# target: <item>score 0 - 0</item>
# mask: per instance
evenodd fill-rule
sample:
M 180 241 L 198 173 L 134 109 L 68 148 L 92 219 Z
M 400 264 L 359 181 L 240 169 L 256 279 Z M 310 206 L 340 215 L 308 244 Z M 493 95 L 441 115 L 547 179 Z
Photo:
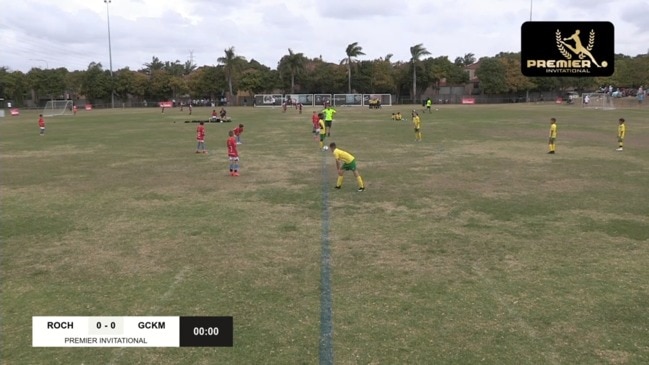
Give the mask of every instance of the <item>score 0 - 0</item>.
M 88 333 L 92 335 L 124 335 L 124 322 L 123 317 L 94 317 L 88 321 Z

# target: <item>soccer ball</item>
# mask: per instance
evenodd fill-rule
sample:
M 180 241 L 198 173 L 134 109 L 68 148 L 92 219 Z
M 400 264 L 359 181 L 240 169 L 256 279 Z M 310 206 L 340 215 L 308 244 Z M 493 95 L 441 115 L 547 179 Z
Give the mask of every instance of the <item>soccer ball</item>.
M 323 150 L 325 151 L 329 149 L 329 147 L 325 145 L 324 147 L 323 145 Z

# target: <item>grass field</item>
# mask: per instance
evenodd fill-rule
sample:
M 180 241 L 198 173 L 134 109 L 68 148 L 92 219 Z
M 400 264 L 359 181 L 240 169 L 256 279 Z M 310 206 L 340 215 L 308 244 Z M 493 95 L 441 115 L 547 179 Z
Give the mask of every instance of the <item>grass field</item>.
M 207 124 L 207 155 L 195 155 L 195 124 L 182 122 L 190 117 L 176 109 L 161 114 L 158 109 L 100 110 L 47 119 L 47 135 L 39 137 L 36 112 L 0 119 L 1 216 L 2 232 L 2 364 L 315 364 L 321 360 L 321 302 L 332 310 L 333 340 L 331 350 L 335 364 L 649 364 L 649 109 L 583 110 L 573 105 L 512 105 L 441 106 L 439 111 L 422 115 L 423 142 L 415 143 L 410 121 L 390 121 L 393 110 L 408 116 L 407 106 L 378 110 L 339 108 L 330 141 L 355 155 L 368 190 L 359 193 L 349 172 L 340 191 L 333 190 L 336 174 L 332 153 L 319 151 L 310 134 L 310 107 L 302 115 L 277 109 L 229 108 L 235 123 L 244 123 L 241 177 L 228 176 L 225 146 L 228 131 L 234 124 Z M 70 316 L 234 316 L 233 348 L 31 348 L 31 316 Z M 558 118 L 557 155 L 546 155 L 549 117 Z M 625 151 L 615 152 L 618 117 L 627 119 Z M 207 118 L 211 109 L 194 108 L 194 118 Z M 320 277 L 323 264 L 329 264 L 329 281 Z M 332 302 L 320 297 L 329 284 Z

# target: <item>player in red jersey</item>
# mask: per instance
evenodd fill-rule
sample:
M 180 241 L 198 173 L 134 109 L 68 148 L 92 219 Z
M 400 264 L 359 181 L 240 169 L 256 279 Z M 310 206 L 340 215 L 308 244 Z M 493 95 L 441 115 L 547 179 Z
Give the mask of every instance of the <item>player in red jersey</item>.
M 196 154 L 201 153 L 206 154 L 207 152 L 204 141 L 205 137 L 205 131 L 204 122 L 201 121 L 197 127 L 196 132 L 197 145 Z
M 237 149 L 237 145 L 236 140 L 234 136 L 234 131 L 229 131 L 228 135 L 227 144 L 229 164 L 230 174 L 232 176 L 239 176 L 239 157 Z
M 319 140 L 319 117 L 317 112 L 315 111 L 313 111 L 312 117 L 313 131 L 312 129 L 313 136 L 315 141 Z
M 39 117 L 38 123 L 40 131 L 40 135 L 43 136 L 45 133 L 45 122 L 42 114 L 40 114 Z
M 239 124 L 239 126 L 233 130 L 235 136 L 236 142 L 237 146 L 238 145 L 242 144 L 241 139 L 241 135 L 243 132 L 244 126 L 243 124 Z

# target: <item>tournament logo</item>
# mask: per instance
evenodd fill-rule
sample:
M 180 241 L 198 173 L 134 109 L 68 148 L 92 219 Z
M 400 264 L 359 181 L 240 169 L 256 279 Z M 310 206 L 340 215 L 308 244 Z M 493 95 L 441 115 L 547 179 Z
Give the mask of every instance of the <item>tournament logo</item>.
M 614 28 L 612 23 L 608 22 L 525 22 L 521 29 L 521 72 L 526 76 L 587 77 L 600 76 L 611 76 L 614 71 Z

